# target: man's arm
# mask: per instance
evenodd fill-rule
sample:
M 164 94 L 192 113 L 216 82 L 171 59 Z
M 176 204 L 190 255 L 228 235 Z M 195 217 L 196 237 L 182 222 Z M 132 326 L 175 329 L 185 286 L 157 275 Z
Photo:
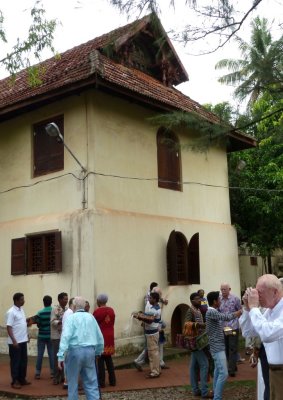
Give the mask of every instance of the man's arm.
M 227 321 L 229 321 L 233 319 L 238 318 L 241 316 L 242 312 L 242 310 L 239 310 L 235 312 L 231 313 L 221 313 L 216 310 L 214 310 L 216 311 L 210 314 L 209 313 L 209 317 L 214 320 Z
M 253 326 L 250 318 L 249 311 L 245 310 L 244 309 L 243 313 L 239 319 L 240 329 L 241 327 L 242 334 L 245 338 L 248 337 L 253 337 L 258 335 L 257 331 L 255 330 Z
M 133 314 L 133 317 L 137 319 L 147 323 L 150 324 L 155 321 L 155 315 L 147 315 L 141 312 Z
M 58 362 L 62 362 L 64 359 L 65 352 L 68 350 L 70 338 L 72 337 L 73 325 L 72 320 L 73 322 L 72 316 L 70 316 L 66 321 L 64 327 L 64 331 L 63 329 L 62 334 L 60 340 L 59 350 L 57 354 L 58 360 Z
M 14 348 L 15 347 L 18 347 L 18 344 L 15 338 L 13 333 L 13 329 L 12 326 L 7 325 L 7 330 L 8 334 L 11 339 L 13 343 Z

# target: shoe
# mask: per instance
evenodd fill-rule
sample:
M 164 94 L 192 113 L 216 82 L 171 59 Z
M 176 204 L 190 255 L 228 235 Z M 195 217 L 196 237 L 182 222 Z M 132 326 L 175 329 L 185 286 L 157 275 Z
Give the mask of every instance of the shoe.
M 161 377 L 160 376 L 160 374 L 154 375 L 156 374 L 151 374 L 151 373 L 147 375 L 146 374 L 146 378 L 153 379 Z
M 40 379 L 40 374 L 35 374 L 35 379 L 38 380 Z
M 110 383 L 110 386 L 114 386 L 112 387 L 116 386 L 116 383 L 112 382 L 114 383 Z
M 135 366 L 137 370 L 141 372 L 143 370 L 141 365 L 139 364 L 135 361 L 134 362 L 134 366 Z
M 11 383 L 11 387 L 14 389 L 21 389 L 22 385 L 18 382 L 16 381 L 13 383 Z
M 192 396 L 200 397 L 201 395 L 201 391 L 199 390 L 196 392 L 191 393 L 194 395 Z
M 32 383 L 26 380 L 22 382 L 21 383 L 22 386 L 29 385 Z
M 64 383 L 63 385 L 63 389 L 68 389 L 68 384 Z
M 100 389 L 101 388 L 105 388 L 105 384 L 99 384 Z
M 170 369 L 170 367 L 166 365 L 164 365 L 160 367 L 162 368 L 160 369 Z
M 241 364 L 245 362 L 245 358 L 241 358 L 236 362 L 239 364 Z
M 204 396 L 201 397 L 204 399 L 213 399 L 214 397 L 213 391 L 212 393 L 211 391 L 209 392 Z
M 237 374 L 230 372 L 232 373 L 229 373 L 230 378 L 231 377 L 235 377 L 236 375 Z

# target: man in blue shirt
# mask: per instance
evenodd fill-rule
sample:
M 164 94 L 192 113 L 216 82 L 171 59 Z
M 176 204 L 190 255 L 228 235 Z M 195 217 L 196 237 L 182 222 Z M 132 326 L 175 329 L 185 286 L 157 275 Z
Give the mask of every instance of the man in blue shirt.
M 96 369 L 95 358 L 102 353 L 104 346 L 104 340 L 98 324 L 93 316 L 85 311 L 85 299 L 81 297 L 75 297 L 73 303 L 74 309 L 74 313 L 68 317 L 64 325 L 64 328 L 61 336 L 59 350 L 57 354 L 58 358 L 58 368 L 62 370 L 62 364 L 65 358 L 66 367 L 68 375 L 68 400 L 78 400 L 78 380 L 80 375 L 87 400 L 96 400 L 100 399 Z

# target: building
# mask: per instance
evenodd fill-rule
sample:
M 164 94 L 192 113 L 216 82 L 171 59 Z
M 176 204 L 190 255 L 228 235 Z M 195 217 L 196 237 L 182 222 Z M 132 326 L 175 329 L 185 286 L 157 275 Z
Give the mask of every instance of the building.
M 12 86 L 10 79 L 0 80 L 0 233 L 2 278 L 0 284 L 2 311 L 9 307 L 14 292 L 20 291 L 25 294 L 27 315 L 33 314 L 41 307 L 43 295 L 50 294 L 56 304 L 58 293 L 64 291 L 73 296 L 79 294 L 85 296 L 93 307 L 97 294 L 106 291 L 109 295 L 109 303 L 116 311 L 116 344 L 126 349 L 142 337 L 141 327 L 132 321 L 131 313 L 143 307 L 143 298 L 151 281 L 157 281 L 169 303 L 163 310 L 163 318 L 167 323 L 173 342 L 176 333 L 181 330 L 183 316 L 189 303 L 189 294 L 201 287 L 208 291 L 218 289 L 221 281 L 230 281 L 234 292 L 240 293 L 240 285 L 236 234 L 230 220 L 227 164 L 226 153 L 255 146 L 255 140 L 239 132 L 228 131 L 221 146 L 211 146 L 207 152 L 197 152 L 185 147 L 202 134 L 193 128 L 181 126 L 173 130 L 152 124 L 150 118 L 176 111 L 184 111 L 213 126 L 219 122 L 217 117 L 177 90 L 175 86 L 187 80 L 188 76 L 169 39 L 155 15 L 151 15 L 67 51 L 42 63 L 40 85 L 30 86 L 27 79 L 27 71 L 20 72 Z M 47 135 L 45 126 L 55 122 L 64 138 L 66 148 L 61 140 Z

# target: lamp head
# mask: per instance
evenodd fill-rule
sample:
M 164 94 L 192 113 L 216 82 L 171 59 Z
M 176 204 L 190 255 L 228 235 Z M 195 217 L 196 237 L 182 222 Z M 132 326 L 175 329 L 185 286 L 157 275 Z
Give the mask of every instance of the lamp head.
M 59 128 L 56 123 L 52 122 L 45 126 L 45 130 L 47 134 L 51 137 L 60 137 L 61 133 Z
M 237 172 L 241 172 L 246 166 L 246 162 L 243 160 L 239 160 L 237 166 L 236 165 L 236 170 Z

